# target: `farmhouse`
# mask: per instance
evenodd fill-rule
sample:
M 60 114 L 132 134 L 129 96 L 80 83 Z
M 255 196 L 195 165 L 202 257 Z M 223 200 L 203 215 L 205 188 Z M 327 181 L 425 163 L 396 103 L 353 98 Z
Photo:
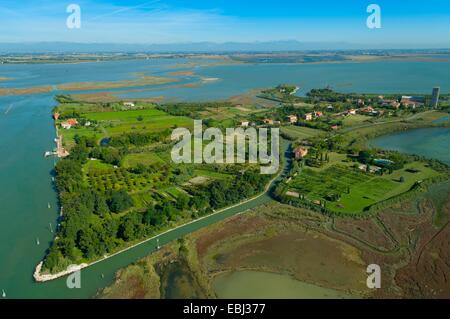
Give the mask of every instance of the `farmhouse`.
M 372 113 L 374 110 L 372 106 L 368 106 L 364 108 L 362 108 L 359 110 L 363 113 Z
M 124 102 L 123 105 L 127 107 L 135 107 L 135 104 L 132 102 Z
M 405 107 L 414 109 L 419 106 L 423 105 L 423 98 L 421 97 L 406 96 L 402 96 L 400 103 Z
M 72 127 L 77 125 L 78 123 L 77 119 L 71 118 L 66 121 L 61 123 L 61 127 L 65 129 L 69 129 L 72 128 Z
M 382 168 L 377 166 L 369 166 L 369 169 L 366 164 L 361 164 L 357 167 L 362 171 L 363 171 L 367 172 L 367 168 L 368 169 L 370 173 L 376 173 L 383 169 Z
M 290 115 L 288 116 L 287 117 L 288 120 L 291 124 L 296 123 L 297 123 L 298 119 L 298 117 L 294 115 Z
M 351 109 L 347 111 L 347 114 L 350 115 L 356 115 L 356 110 L 355 109 Z
M 62 122 L 61 125 L 62 128 L 65 129 L 70 129 L 72 126 L 66 122 Z
M 269 119 L 267 118 L 262 121 L 266 124 L 273 125 L 274 123 L 273 119 Z
M 240 124 L 241 127 L 248 127 L 249 125 L 249 121 L 241 121 Z
M 313 118 L 313 114 L 311 113 L 307 113 L 304 115 L 304 119 L 307 121 L 311 121 Z
M 317 118 L 324 116 L 322 115 L 324 114 L 320 111 L 314 111 L 314 117 Z
M 308 153 L 308 149 L 302 147 L 297 147 L 293 152 L 296 160 L 297 159 L 301 159 L 305 157 Z

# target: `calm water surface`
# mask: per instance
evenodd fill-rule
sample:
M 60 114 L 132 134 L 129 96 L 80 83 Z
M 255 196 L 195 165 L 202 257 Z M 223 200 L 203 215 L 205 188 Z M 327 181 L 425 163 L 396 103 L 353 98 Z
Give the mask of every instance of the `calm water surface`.
M 425 157 L 438 159 L 450 165 L 450 154 L 449 150 L 450 146 L 450 128 L 422 128 L 386 135 L 374 139 L 369 143 L 375 146 L 386 149 L 399 151 L 401 152 L 420 155 Z
M 306 283 L 299 281 L 288 275 L 284 275 L 257 271 L 239 271 L 235 272 L 222 274 L 214 279 L 212 286 L 219 298 L 224 299 L 253 299 L 326 299 L 331 298 L 335 299 L 350 298 L 350 296 L 336 290 L 325 288 L 315 285 Z

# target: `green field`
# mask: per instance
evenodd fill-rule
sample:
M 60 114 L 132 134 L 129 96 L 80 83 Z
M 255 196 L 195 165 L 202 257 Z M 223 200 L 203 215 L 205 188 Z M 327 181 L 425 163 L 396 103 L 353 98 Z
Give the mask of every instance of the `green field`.
M 176 126 L 181 127 L 192 128 L 193 122 L 191 118 L 179 116 L 173 116 L 156 109 L 152 106 L 149 106 L 144 109 L 123 111 L 89 112 L 81 113 L 81 117 L 92 122 L 91 126 L 77 126 L 68 130 L 60 129 L 60 133 L 62 134 L 65 147 L 69 149 L 74 146 L 74 137 L 77 135 L 81 136 L 94 137 L 99 141 L 104 138 L 115 136 L 120 134 L 133 132 L 138 133 L 148 133 L 157 132 L 172 128 Z M 85 109 L 82 108 L 79 112 Z
M 381 176 L 372 174 L 367 174 L 356 169 L 338 164 L 332 166 L 321 170 L 314 170 L 306 168 L 291 181 L 288 184 L 289 190 L 296 192 L 304 196 L 307 200 L 314 201 L 325 201 L 327 208 L 337 212 L 348 213 L 360 213 L 367 207 L 371 205 L 408 191 L 413 186 L 416 181 L 421 180 L 439 175 L 439 173 L 427 167 L 423 163 L 416 162 L 408 164 L 404 168 L 393 173 Z M 327 200 L 327 196 L 333 194 L 338 194 L 341 198 L 337 201 L 333 201 Z M 406 170 L 415 169 L 419 171 L 415 173 Z M 399 181 L 402 176 L 404 181 Z
M 316 129 L 306 127 L 290 125 L 291 126 L 284 126 L 281 128 L 281 132 L 295 139 L 306 139 L 317 136 L 318 135 L 322 133 L 323 133 L 323 131 Z
M 367 116 L 358 114 L 354 115 L 350 115 L 344 118 L 343 121 L 343 125 L 346 126 L 351 126 L 364 123 L 365 122 L 367 123 L 368 121 L 373 120 L 374 120 L 374 117 Z
M 136 166 L 138 164 L 148 165 L 152 165 L 156 163 L 160 163 L 164 162 L 162 160 L 156 153 L 152 152 L 144 152 L 142 153 L 133 153 L 128 155 L 124 158 L 122 162 L 122 166 L 127 168 Z

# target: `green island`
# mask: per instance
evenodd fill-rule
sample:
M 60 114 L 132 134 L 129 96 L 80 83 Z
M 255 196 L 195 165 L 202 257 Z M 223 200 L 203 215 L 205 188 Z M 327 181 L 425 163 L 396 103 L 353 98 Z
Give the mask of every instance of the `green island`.
M 284 160 L 289 161 L 288 170 L 270 191 L 271 196 L 281 203 L 307 210 L 317 218 L 348 216 L 363 218 L 372 216 L 381 210 L 426 191 L 433 184 L 447 180 L 450 174 L 449 166 L 436 160 L 373 148 L 367 143 L 370 138 L 390 132 L 422 127 L 445 126 L 448 122 L 435 124 L 435 120 L 449 115 L 449 103 L 441 102 L 438 109 L 429 107 L 430 97 L 424 96 L 417 100 L 403 95 L 346 94 L 333 91 L 329 88 L 311 90 L 304 98 L 294 95 L 297 88 L 289 84 L 257 92 L 256 102 L 240 103 L 229 101 L 158 103 L 139 101 L 93 102 L 80 101 L 69 95 L 61 95 L 57 97 L 59 103 L 53 112 L 59 140 L 57 154 L 63 157 L 55 166 L 55 175 L 61 210 L 60 224 L 54 241 L 42 265 L 40 275 L 57 274 L 65 271 L 70 265 L 88 264 L 132 246 L 148 238 L 265 192 L 274 176 L 260 175 L 259 164 L 174 164 L 169 156 L 173 143 L 170 138 L 172 130 L 179 127 L 192 128 L 194 119 L 202 119 L 205 128 L 216 127 L 223 130 L 230 127 L 280 127 L 281 135 L 290 145 L 289 152 Z M 187 256 L 189 250 L 183 242 L 177 246 Z

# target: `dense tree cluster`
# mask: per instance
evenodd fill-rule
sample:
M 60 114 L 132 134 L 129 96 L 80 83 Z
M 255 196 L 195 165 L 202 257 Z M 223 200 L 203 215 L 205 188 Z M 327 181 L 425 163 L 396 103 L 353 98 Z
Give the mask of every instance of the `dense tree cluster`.
M 117 136 L 112 137 L 109 142 L 109 145 L 115 147 L 141 146 L 143 146 L 154 142 L 161 141 L 168 137 L 170 133 L 169 129 L 164 131 L 155 133 L 134 133 L 136 132 L 127 133 Z

